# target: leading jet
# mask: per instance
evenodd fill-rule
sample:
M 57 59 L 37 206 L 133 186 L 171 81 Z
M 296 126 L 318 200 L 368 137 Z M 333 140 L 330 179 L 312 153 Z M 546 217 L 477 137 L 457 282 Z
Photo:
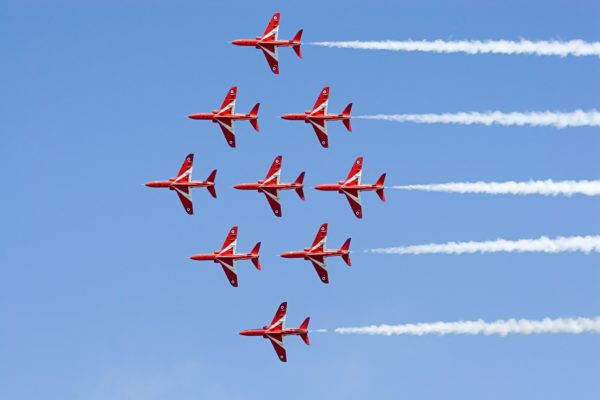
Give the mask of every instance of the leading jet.
M 161 188 L 167 188 L 176 192 L 185 210 L 189 215 L 193 215 L 193 207 L 191 189 L 195 187 L 206 187 L 213 198 L 217 197 L 215 186 L 215 179 L 217 170 L 213 170 L 206 180 L 207 181 L 192 181 L 192 171 L 194 156 L 194 154 L 189 154 L 186 157 L 176 177 L 165 181 L 153 181 L 146 183 L 146 187 Z

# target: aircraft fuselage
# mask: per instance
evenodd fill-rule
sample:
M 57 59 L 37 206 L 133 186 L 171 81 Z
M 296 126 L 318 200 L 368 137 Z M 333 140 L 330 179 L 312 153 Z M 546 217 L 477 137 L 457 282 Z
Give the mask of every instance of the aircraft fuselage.
M 240 335 L 247 336 L 260 336 L 265 337 L 270 334 L 280 334 L 284 336 L 293 335 L 304 335 L 308 334 L 308 329 L 292 328 L 285 328 L 283 329 L 272 330 L 262 329 L 252 329 L 239 331 Z
M 214 124 L 219 120 L 248 120 L 257 119 L 256 115 L 255 117 L 248 114 L 226 114 L 222 115 L 215 112 L 213 113 L 197 113 L 188 115 L 188 118 L 196 120 L 211 120 Z
M 328 250 L 314 251 L 310 252 L 308 248 L 303 251 L 297 251 L 283 252 L 280 256 L 284 258 L 302 258 L 308 260 L 310 256 L 317 257 L 332 257 L 336 256 L 341 257 L 341 256 L 349 254 L 349 251 L 344 251 L 339 249 L 337 250 Z
M 343 185 L 343 182 L 338 184 L 324 184 L 315 186 L 315 190 L 326 191 L 336 191 L 342 194 L 344 189 L 348 190 L 367 191 L 376 191 L 383 188 L 376 185 Z
M 302 188 L 304 184 L 296 183 L 263 184 L 259 182 L 260 183 L 245 183 L 233 185 L 235 189 L 244 190 L 255 190 L 260 191 L 264 189 L 284 190 L 288 190 Z
M 272 46 L 281 47 L 293 47 L 294 45 L 298 45 L 298 43 L 294 43 L 293 40 L 260 40 L 260 37 L 255 39 L 243 39 L 233 40 L 232 44 L 240 46 L 247 46 L 254 47 L 260 50 L 260 45 Z
M 220 254 L 217 252 L 211 253 L 196 254 L 191 256 L 190 259 L 198 261 L 212 261 L 218 264 L 218 260 L 241 260 L 257 258 L 259 256 L 248 253 L 224 254 Z
M 351 116 L 346 116 L 342 114 L 337 114 L 315 115 L 310 115 L 310 112 L 306 112 L 302 114 L 295 113 L 282 115 L 281 118 L 287 120 L 301 120 L 306 123 L 310 123 L 310 121 L 338 121 L 349 120 Z
M 158 188 L 168 188 L 172 190 L 176 187 L 190 187 L 188 188 L 197 187 L 209 187 L 214 186 L 214 182 L 200 181 L 176 182 L 172 179 L 166 181 L 152 181 L 145 184 L 145 186 L 149 187 Z

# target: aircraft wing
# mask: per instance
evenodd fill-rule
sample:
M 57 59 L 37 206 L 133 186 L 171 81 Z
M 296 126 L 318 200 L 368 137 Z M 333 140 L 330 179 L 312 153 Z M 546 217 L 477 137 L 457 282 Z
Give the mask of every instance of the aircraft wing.
M 323 283 L 329 283 L 328 278 L 328 274 L 325 257 L 321 256 L 314 256 L 308 255 L 308 259 L 310 260 L 314 267 L 319 277 Z
M 325 120 L 316 120 L 309 118 L 308 119 L 314 130 L 322 147 L 328 148 L 328 138 L 327 125 Z
M 238 228 L 239 227 L 235 226 L 231 228 L 221 249 L 219 252 L 220 255 L 226 255 L 235 254 L 235 252 L 237 241 Z
M 282 156 L 280 155 L 275 158 L 267 174 L 263 183 L 279 183 L 281 166 L 282 164 Z
M 287 308 L 287 302 L 282 302 L 284 303 L 281 303 L 277 310 L 271 323 L 268 328 L 270 330 L 274 328 L 278 327 L 282 329 L 284 328 L 286 316 Z
M 190 188 L 186 186 L 181 187 L 175 186 L 173 186 L 185 210 L 189 215 L 193 215 L 193 207 L 192 198 L 190 190 Z
M 277 46 L 269 44 L 264 44 L 258 43 L 259 46 L 263 52 L 271 70 L 274 74 L 279 74 L 278 50 Z
M 277 354 L 279 359 L 283 362 L 287 362 L 286 351 L 284 343 L 283 335 L 279 333 L 280 334 L 268 334 L 266 335 L 267 337 L 270 341 L 273 346 L 274 349 Z
M 273 15 L 268 24 L 263 34 L 260 39 L 263 40 L 269 39 L 270 40 L 277 40 L 278 36 L 278 32 L 280 20 L 280 13 L 278 12 Z
M 232 115 L 235 111 L 235 104 L 237 92 L 237 87 L 233 86 L 229 91 L 226 96 L 222 104 L 217 113 L 219 115 Z
M 363 157 L 361 156 L 356 159 L 345 181 L 344 180 L 344 184 L 350 184 L 348 183 L 356 184 L 360 184 L 361 180 L 361 176 L 363 163 Z
M 362 218 L 362 208 L 360 196 L 360 192 L 355 189 L 342 189 L 343 193 L 345 194 L 352 209 L 356 217 L 360 219 Z
M 187 182 L 191 180 L 192 169 L 194 157 L 194 154 L 189 154 L 184 161 L 175 179 L 175 182 Z
M 265 194 L 265 196 L 269 203 L 274 213 L 277 217 L 281 217 L 282 214 L 280 201 L 279 194 L 279 190 L 275 189 L 268 188 L 264 188 L 260 190 Z
M 324 249 L 326 244 L 327 234 L 328 224 L 324 222 L 319 229 L 311 246 L 310 251 L 319 251 Z
M 229 118 L 218 118 L 217 121 L 229 146 L 235 148 L 236 146 L 236 141 L 233 120 Z
M 326 85 L 321 91 L 317 100 L 310 113 L 310 115 L 324 115 L 327 113 L 328 101 L 328 97 L 330 92 L 330 88 Z
M 229 282 L 233 287 L 237 287 L 238 286 L 237 275 L 234 260 L 230 259 L 217 259 L 217 260 L 222 267 L 226 275 Z

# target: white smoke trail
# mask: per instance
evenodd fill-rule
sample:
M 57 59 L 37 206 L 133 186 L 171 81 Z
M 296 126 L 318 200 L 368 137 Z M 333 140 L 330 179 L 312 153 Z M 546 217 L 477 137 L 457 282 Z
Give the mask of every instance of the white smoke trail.
M 575 181 L 571 180 L 567 181 L 538 180 L 538 181 L 531 180 L 526 182 L 517 182 L 513 181 L 503 182 L 455 182 L 436 184 L 404 185 L 398 186 L 391 186 L 390 189 L 394 189 L 412 191 L 421 191 L 455 193 L 498 194 L 528 195 L 535 194 L 549 196 L 554 196 L 563 195 L 568 197 L 578 194 L 589 196 L 600 196 L 600 181 L 587 181 L 589 180 Z
M 500 320 L 492 322 L 486 322 L 482 320 L 470 321 L 424 323 L 392 325 L 375 325 L 359 327 L 336 328 L 333 332 L 341 334 L 380 335 L 388 336 L 395 335 L 414 335 L 419 336 L 431 334 L 440 335 L 454 334 L 473 335 L 493 335 L 506 336 L 510 334 L 518 334 L 522 335 L 556 333 L 574 334 L 587 333 L 600 333 L 600 317 L 590 318 L 567 318 L 535 320 L 519 319 Z
M 522 40 L 518 41 L 502 40 L 490 40 L 486 41 L 472 40 L 458 40 L 454 41 L 436 40 L 432 41 L 420 40 L 394 41 L 387 40 L 385 41 L 337 41 L 315 42 L 309 44 L 334 48 L 415 52 L 451 53 L 482 54 L 504 54 L 508 55 L 517 54 L 544 56 L 557 56 L 561 57 L 572 56 L 595 56 L 600 57 L 600 42 L 586 42 L 581 40 L 559 41 L 538 41 Z
M 457 124 L 466 125 L 479 124 L 488 126 L 492 125 L 513 126 L 550 126 L 558 128 L 591 126 L 596 127 L 600 126 L 600 112 L 594 109 L 589 111 L 577 110 L 573 112 L 557 112 L 553 111 L 533 112 L 512 112 L 506 113 L 498 111 L 482 112 L 466 112 L 433 114 L 435 113 L 417 114 L 395 114 L 389 115 L 383 114 L 358 116 L 355 118 L 398 122 L 409 122 L 429 124 Z
M 536 239 L 507 240 L 499 239 L 492 241 L 474 242 L 476 241 L 464 242 L 451 242 L 443 244 L 431 244 L 372 249 L 366 251 L 371 253 L 386 254 L 409 254 L 413 255 L 428 254 L 453 254 L 476 253 L 517 252 L 517 253 L 534 252 L 550 253 L 571 252 L 581 252 L 588 254 L 591 252 L 600 252 L 600 236 L 585 236 L 559 237 L 552 239 L 543 236 Z

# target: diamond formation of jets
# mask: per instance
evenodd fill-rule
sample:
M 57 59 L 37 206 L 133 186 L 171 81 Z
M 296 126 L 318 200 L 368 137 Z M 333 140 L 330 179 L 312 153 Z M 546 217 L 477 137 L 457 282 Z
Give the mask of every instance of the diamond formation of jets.
M 328 224 L 326 223 L 321 225 L 311 246 L 301 251 L 296 251 L 284 252 L 279 256 L 286 258 L 302 258 L 311 262 L 321 281 L 326 284 L 329 282 L 326 260 L 327 257 L 341 257 L 348 266 L 351 267 L 350 252 L 349 248 L 350 246 L 351 238 L 348 238 L 343 244 L 340 249 L 334 250 L 327 250 L 326 247 Z
M 218 123 L 229 146 L 235 149 L 236 145 L 236 141 L 234 125 L 234 121 L 244 120 L 248 120 L 256 131 L 259 132 L 258 119 L 258 114 L 260 103 L 255 104 L 255 105 L 248 114 L 235 114 L 235 106 L 237 94 L 237 87 L 233 86 L 228 92 L 220 108 L 210 113 L 197 113 L 188 115 L 188 118 L 196 120 L 209 120 L 214 123 Z
M 176 192 L 185 210 L 189 215 L 193 215 L 193 204 L 192 200 L 191 189 L 195 187 L 206 187 L 213 198 L 217 197 L 214 180 L 215 181 L 217 170 L 213 170 L 206 180 L 207 181 L 192 181 L 192 171 L 194 156 L 194 154 L 189 154 L 186 157 L 177 176 L 166 181 L 153 181 L 146 183 L 146 187 L 161 188 L 168 188 Z
M 361 176 L 363 164 L 363 157 L 358 157 L 355 161 L 346 179 L 335 184 L 324 184 L 315 186 L 315 189 L 323 191 L 336 191 L 346 196 L 355 216 L 361 220 L 363 216 L 360 193 L 363 191 L 375 191 L 381 200 L 385 202 L 384 185 L 386 174 L 382 174 L 375 184 L 370 185 L 366 184 L 361 184 Z
M 198 254 L 192 255 L 190 259 L 198 261 L 212 261 L 221 265 L 227 277 L 229 282 L 232 286 L 237 287 L 238 283 L 237 274 L 235 266 L 235 262 L 238 260 L 250 259 L 258 271 L 261 269 L 259 258 L 259 251 L 261 243 L 259 241 L 249 253 L 236 253 L 236 248 L 238 232 L 238 227 L 234 226 L 230 230 L 226 239 L 221 249 L 212 253 Z
M 252 329 L 239 331 L 240 335 L 247 336 L 261 336 L 264 338 L 269 339 L 279 359 L 283 362 L 287 361 L 286 351 L 284 343 L 284 336 L 299 336 L 308 346 L 310 343 L 308 336 L 308 325 L 311 317 L 307 317 L 300 326 L 299 328 L 285 328 L 285 324 L 287 308 L 287 302 L 283 302 L 278 308 L 272 321 L 269 325 L 259 329 Z
M 295 190 L 299 197 L 304 201 L 303 181 L 306 172 L 301 172 L 297 179 L 292 183 L 280 183 L 280 177 L 282 162 L 282 156 L 278 155 L 274 160 L 264 180 L 260 180 L 256 183 L 246 183 L 234 185 L 234 188 L 241 190 L 255 190 L 264 194 L 276 217 L 281 217 L 282 213 L 279 195 L 280 190 Z
M 350 115 L 352 107 L 352 103 L 348 104 L 341 114 L 328 114 L 327 111 L 330 88 L 327 86 L 322 89 L 316 102 L 312 110 L 307 111 L 301 114 L 285 114 L 280 117 L 287 120 L 300 120 L 311 124 L 322 147 L 329 148 L 327 124 L 328 121 L 342 121 L 347 130 L 351 132 L 352 128 L 350 120 Z
M 280 13 L 276 12 L 272 17 L 268 24 L 266 29 L 262 36 L 257 37 L 254 39 L 245 39 L 233 40 L 232 44 L 240 46 L 250 46 L 262 50 L 265 56 L 271 70 L 275 74 L 279 74 L 278 47 L 291 47 L 300 58 L 302 57 L 301 48 L 301 37 L 304 30 L 299 30 L 292 40 L 278 40 L 278 34 L 280 19 Z

